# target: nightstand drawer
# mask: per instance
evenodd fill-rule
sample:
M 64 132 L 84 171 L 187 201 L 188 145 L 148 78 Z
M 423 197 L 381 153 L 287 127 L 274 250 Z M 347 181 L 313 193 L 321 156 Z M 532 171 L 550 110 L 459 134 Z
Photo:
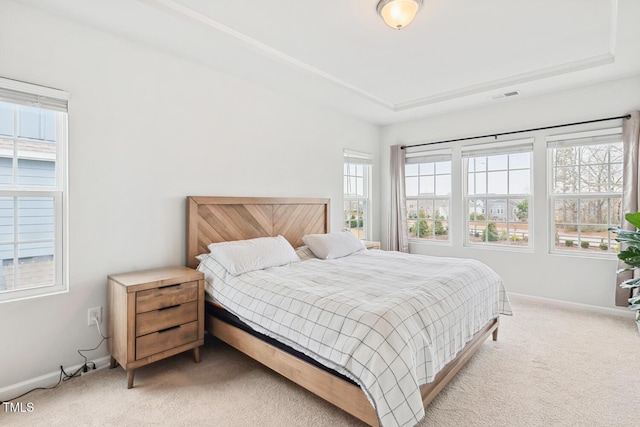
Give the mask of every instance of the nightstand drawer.
M 197 302 L 191 302 L 151 311 L 137 315 L 136 320 L 136 337 L 144 335 L 178 325 L 190 322 L 197 320 L 198 317 Z
M 192 342 L 197 341 L 198 337 L 198 321 L 193 322 L 177 326 L 136 338 L 136 359 L 140 359 L 148 356 Z
M 198 299 L 198 281 L 191 282 L 168 286 L 137 292 L 136 297 L 136 312 L 137 314 L 185 303 L 186 302 L 194 301 Z

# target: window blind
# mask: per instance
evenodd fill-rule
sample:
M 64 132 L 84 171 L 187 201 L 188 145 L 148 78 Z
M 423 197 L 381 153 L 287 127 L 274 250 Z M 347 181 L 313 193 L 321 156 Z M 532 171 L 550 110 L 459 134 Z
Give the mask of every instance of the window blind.
M 550 136 L 546 138 L 547 144 L 547 148 L 559 148 L 589 145 L 607 144 L 620 142 L 622 137 L 622 128 L 618 127 L 618 128 L 605 129 L 596 131 L 579 133 L 558 135 Z
M 508 154 L 525 152 L 529 152 L 533 151 L 533 146 L 534 138 L 529 138 L 520 140 L 487 144 L 480 144 L 468 146 L 462 148 L 462 157 L 465 158 L 480 156 L 484 156 L 504 154 Z
M 344 163 L 355 164 L 362 164 L 373 165 L 373 156 L 368 153 L 359 152 L 345 149 L 344 152 Z
M 67 92 L 42 86 L 28 85 L 22 82 L 3 78 L 0 78 L 0 102 L 9 102 L 27 106 L 43 108 L 49 110 L 67 112 L 69 95 Z
M 451 150 L 447 149 L 448 150 L 433 150 L 425 151 L 407 152 L 405 156 L 405 164 L 413 164 L 435 162 L 450 161 L 452 157 Z

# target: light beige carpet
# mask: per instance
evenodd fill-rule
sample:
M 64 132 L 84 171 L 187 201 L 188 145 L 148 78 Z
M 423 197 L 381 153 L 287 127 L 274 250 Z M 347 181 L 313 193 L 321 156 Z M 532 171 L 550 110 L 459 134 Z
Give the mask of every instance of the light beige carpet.
M 421 426 L 640 426 L 637 409 L 639 388 L 640 342 L 633 320 L 553 307 L 527 301 L 514 301 L 514 317 L 502 317 L 499 342 L 487 341 L 467 365 L 430 405 Z M 17 401 L 34 404 L 32 413 L 7 413 L 0 407 L 0 426 L 195 426 L 362 426 L 359 421 L 220 342 L 208 339 L 202 353 L 202 363 L 194 364 L 190 352 L 139 369 L 136 373 L 134 389 L 126 390 L 126 374 L 121 368 L 101 370 L 64 383 L 58 389 L 33 392 Z

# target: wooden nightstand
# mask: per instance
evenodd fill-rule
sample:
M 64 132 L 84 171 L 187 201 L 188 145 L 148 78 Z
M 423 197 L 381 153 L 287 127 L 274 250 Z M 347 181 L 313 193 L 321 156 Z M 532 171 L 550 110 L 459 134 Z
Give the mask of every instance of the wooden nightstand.
M 376 241 L 368 241 L 364 240 L 363 243 L 364 243 L 366 248 L 369 249 L 380 249 L 381 247 L 380 242 Z
M 193 349 L 195 362 L 200 362 L 199 347 L 204 344 L 204 274 L 188 267 L 177 266 L 113 275 L 108 276 L 108 319 L 109 351 L 111 355 L 110 367 L 114 368 L 118 362 L 127 372 L 127 384 L 129 389 L 133 387 L 135 369 L 148 364 L 188 350 Z

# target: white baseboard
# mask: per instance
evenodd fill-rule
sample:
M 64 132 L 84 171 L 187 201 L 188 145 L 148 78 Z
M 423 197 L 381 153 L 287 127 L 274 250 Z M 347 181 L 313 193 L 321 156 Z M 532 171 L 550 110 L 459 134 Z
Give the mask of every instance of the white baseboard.
M 554 306 L 577 309 L 579 310 L 593 312 L 627 318 L 635 319 L 635 312 L 626 308 L 611 308 L 578 303 L 559 300 L 510 292 L 508 294 L 510 299 L 517 300 L 525 300 L 532 301 Z
M 52 387 L 60 380 L 60 371 L 59 369 L 54 372 L 30 379 L 24 381 L 19 383 L 0 388 L 0 401 L 4 401 L 15 398 L 35 388 L 42 387 Z M 89 361 L 95 363 L 96 370 L 109 366 L 110 356 L 106 356 Z M 73 366 L 64 368 L 67 373 L 70 374 L 81 368 L 83 363 Z M 29 401 L 29 394 L 20 399 L 22 401 Z M 96 371 L 94 370 L 90 370 L 86 375 Z

